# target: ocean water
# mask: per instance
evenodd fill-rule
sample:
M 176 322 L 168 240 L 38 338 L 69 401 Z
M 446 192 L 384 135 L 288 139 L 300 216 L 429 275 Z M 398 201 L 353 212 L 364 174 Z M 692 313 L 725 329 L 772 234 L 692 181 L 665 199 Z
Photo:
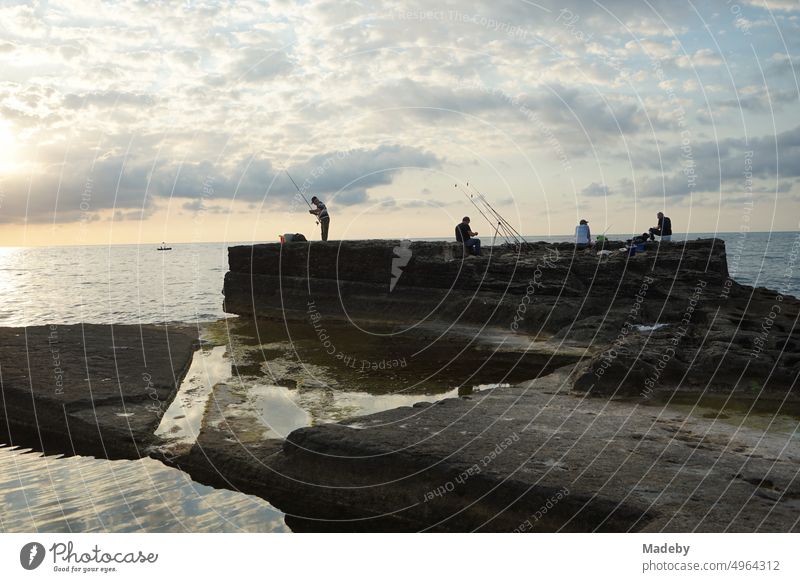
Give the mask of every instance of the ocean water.
M 151 459 L 112 461 L 83 457 L 45 457 L 28 449 L 5 448 L 0 448 L 0 532 L 215 532 L 258 532 L 287 531 L 281 513 L 259 498 L 225 490 L 218 490 L 194 482 L 184 473 Z
M 66 324 L 83 322 L 128 324 L 162 322 L 196 322 L 213 321 L 225 317 L 222 311 L 222 285 L 227 266 L 227 244 L 178 244 L 170 251 L 158 252 L 155 245 L 147 247 L 139 245 L 42 247 L 0 247 L 0 293 L 3 299 L 0 309 L 0 326 L 35 325 L 49 323 Z
M 302 426 L 454 395 L 453 386 L 441 381 L 418 385 L 417 376 L 452 380 L 451 370 L 397 370 L 390 382 L 399 389 L 387 392 L 385 373 L 380 381 L 357 370 L 343 377 L 320 355 L 317 337 L 293 337 L 291 347 L 280 334 L 253 330 L 243 320 L 222 313 L 222 285 L 227 266 L 227 248 L 237 243 L 174 244 L 171 252 L 156 252 L 156 246 L 124 245 L 105 247 L 0 248 L 0 326 L 16 326 L 86 322 L 128 324 L 174 322 L 198 324 L 212 346 L 198 354 L 179 394 L 158 430 L 174 436 L 176 445 L 190 445 L 200 426 L 207 399 L 218 384 L 230 384 L 229 405 L 236 418 L 246 418 L 258 438 L 276 438 Z M 233 491 L 218 490 L 195 483 L 185 474 L 148 458 L 137 461 L 110 461 L 85 457 L 57 458 L 0 446 L 0 531 L 286 531 L 282 514 L 263 500 Z M 725 233 L 716 235 L 726 240 L 731 276 L 743 284 L 768 287 L 790 295 L 800 296 L 800 233 Z M 476 387 L 502 376 L 516 355 L 507 360 L 495 358 L 493 365 L 482 367 L 482 375 L 468 378 Z M 348 346 L 364 357 L 374 357 L 387 346 L 353 340 Z M 528 241 L 570 242 L 571 236 L 526 236 Z M 710 237 L 710 233 L 675 234 L 674 240 Z M 298 350 L 309 358 L 297 366 Z M 449 354 L 443 353 L 432 359 L 447 361 Z M 609 235 L 623 240 L 630 235 Z

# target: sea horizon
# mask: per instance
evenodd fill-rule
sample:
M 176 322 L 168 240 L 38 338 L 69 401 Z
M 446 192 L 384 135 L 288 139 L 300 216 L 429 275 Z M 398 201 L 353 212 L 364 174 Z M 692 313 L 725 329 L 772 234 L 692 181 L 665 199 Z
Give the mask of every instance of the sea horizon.
M 279 238 L 274 240 L 262 239 L 225 241 L 221 240 L 181 241 L 176 242 L 168 241 L 150 241 L 119 243 L 88 243 L 80 244 L 0 245 L 0 249 L 51 248 L 114 247 L 124 247 L 147 246 L 166 244 L 172 245 L 217 244 L 240 245 L 279 243 Z M 773 235 L 784 234 L 800 234 L 799 230 L 751 230 L 747 231 L 673 231 L 673 242 L 679 242 L 688 236 L 705 235 L 713 235 L 720 239 L 722 235 L 732 235 L 741 236 L 769 234 Z M 420 236 L 418 237 L 398 237 L 334 238 L 328 242 L 351 241 L 392 240 L 410 240 L 416 242 L 439 242 L 453 240 L 453 236 Z M 572 238 L 575 233 L 561 233 L 559 234 L 523 234 L 522 237 L 532 242 L 552 242 L 545 239 L 554 238 Z M 604 236 L 612 240 L 625 240 L 640 233 L 616 233 L 605 233 Z M 308 242 L 316 242 L 313 236 Z M 484 234 L 477 238 L 485 238 Z

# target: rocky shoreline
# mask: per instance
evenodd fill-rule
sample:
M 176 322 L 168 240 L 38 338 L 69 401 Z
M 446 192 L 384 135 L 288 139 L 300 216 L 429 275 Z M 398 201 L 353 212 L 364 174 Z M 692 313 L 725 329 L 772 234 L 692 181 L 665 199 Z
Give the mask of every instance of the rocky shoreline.
M 4 330 L 0 359 L 6 432 L 69 440 L 71 453 L 130 458 L 147 453 L 185 471 L 197 481 L 261 496 L 286 513 L 286 523 L 298 531 L 797 531 L 800 488 L 796 475 L 800 454 L 794 432 L 724 421 L 723 412 L 707 418 L 652 404 L 688 396 L 696 400 L 709 395 L 754 407 L 768 402 L 778 412 L 798 403 L 796 383 L 800 368 L 799 300 L 773 291 L 742 286 L 729 278 L 724 241 L 711 239 L 661 245 L 648 244 L 647 251 L 629 258 L 618 243 L 606 243 L 605 252 L 575 250 L 574 245 L 537 243 L 522 248 L 494 247 L 482 257 L 464 257 L 456 244 L 360 241 L 231 247 L 224 290 L 226 311 L 257 322 L 278 322 L 288 330 L 315 334 L 314 321 L 337 322 L 369 334 L 387 325 L 422 342 L 453 341 L 475 357 L 492 357 L 475 349 L 476 338 L 520 345 L 521 352 L 540 354 L 531 380 L 341 421 L 294 430 L 285 440 L 244 438 L 240 421 L 221 412 L 231 389 L 218 384 L 196 443 L 177 454 L 164 454 L 153 434 L 160 418 L 151 408 L 170 404 L 190 363 L 198 338 L 182 328 L 121 326 L 58 326 L 63 392 L 55 393 L 53 357 L 48 327 Z
M 0 411 L 0 433 L 7 444 L 29 446 L 48 454 L 91 455 L 106 458 L 141 458 L 156 440 L 153 434 L 164 412 L 175 396 L 181 381 L 188 370 L 198 343 L 196 332 L 186 327 L 78 324 L 37 326 L 21 328 L 0 328 L 0 376 L 2 395 Z
M 309 322 L 309 302 L 325 320 L 342 320 L 369 328 L 370 321 L 393 322 L 400 326 L 466 325 L 476 333 L 492 332 L 583 349 L 591 362 L 583 375 L 575 380 L 575 390 L 608 395 L 648 396 L 676 391 L 725 393 L 730 390 L 777 401 L 798 399 L 792 385 L 800 372 L 800 334 L 796 325 L 800 312 L 798 299 L 765 289 L 745 287 L 729 278 L 724 240 L 700 239 L 683 243 L 647 244 L 647 251 L 631 257 L 620 251 L 621 243 L 608 241 L 603 255 L 564 243 L 533 243 L 522 249 L 495 246 L 481 257 L 464 257 L 458 245 L 443 243 L 414 243 L 407 246 L 412 255 L 396 277 L 397 251 L 401 241 L 350 241 L 341 243 L 269 244 L 230 248 L 224 290 L 226 311 L 248 318 L 267 318 L 292 326 Z
M 271 458 L 270 468 L 281 474 L 283 486 L 274 486 L 271 501 L 292 515 L 287 521 L 294 529 L 313 530 L 544 531 L 796 531 L 800 489 L 797 479 L 798 447 L 787 450 L 787 437 L 691 419 L 677 414 L 569 394 L 570 367 L 531 383 L 492 390 L 469 399 L 450 400 L 377 414 L 348 422 L 298 430 L 292 433 L 280 453 Z

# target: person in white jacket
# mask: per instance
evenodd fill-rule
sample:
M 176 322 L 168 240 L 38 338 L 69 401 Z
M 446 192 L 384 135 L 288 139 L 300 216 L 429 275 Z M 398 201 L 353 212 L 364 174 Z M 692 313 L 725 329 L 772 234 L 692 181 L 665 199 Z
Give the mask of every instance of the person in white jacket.
M 583 218 L 578 225 L 575 230 L 575 243 L 578 248 L 584 248 L 591 245 L 591 234 L 589 226 L 588 221 Z

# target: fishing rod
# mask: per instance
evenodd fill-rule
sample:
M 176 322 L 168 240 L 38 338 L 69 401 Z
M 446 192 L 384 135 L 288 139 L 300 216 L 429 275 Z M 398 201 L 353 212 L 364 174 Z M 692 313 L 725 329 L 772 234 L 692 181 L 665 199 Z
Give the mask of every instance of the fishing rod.
M 512 242 L 519 245 L 520 241 L 516 235 L 510 230 L 503 220 L 496 216 L 497 220 L 498 230 L 502 231 L 507 243 L 511 244 Z
M 487 205 L 484 206 L 484 210 L 494 217 L 498 225 L 498 229 L 509 244 L 513 241 L 513 242 L 518 245 L 525 240 L 517 233 L 513 228 L 502 216 Z M 483 211 L 475 201 L 475 196 L 472 194 L 468 194 L 465 192 L 479 211 L 490 223 L 495 222 L 488 218 L 487 218 Z M 467 186 L 472 188 L 478 195 L 478 200 L 480 200 L 482 195 L 474 186 L 470 186 L 469 182 L 466 182 Z
M 473 205 L 483 217 L 490 225 L 496 222 L 489 218 L 484 211 L 475 201 L 472 195 L 467 192 L 456 182 L 455 187 L 462 191 L 462 192 L 470 201 Z M 497 227 L 496 232 L 502 230 L 501 234 L 506 240 L 506 242 L 509 242 L 509 238 L 512 238 L 507 231 L 502 225 L 501 221 L 497 221 Z
M 511 238 L 513 238 L 516 243 L 520 242 L 518 235 L 513 228 L 495 209 L 490 206 L 483 196 L 481 192 L 467 182 L 467 186 L 474 190 L 477 195 L 478 200 L 483 203 L 485 209 L 488 212 L 504 225 L 505 229 L 511 232 Z
M 477 206 L 477 205 L 469 194 L 457 183 L 454 186 L 460 190 L 461 190 L 464 195 L 468 198 L 483 217 L 490 225 L 494 222 L 488 218 L 481 208 Z
M 502 221 L 507 228 L 514 234 L 518 242 L 527 242 L 521 234 L 512 226 L 510 222 L 501 215 L 488 201 L 483 193 L 473 186 L 470 187 L 478 194 L 479 199 L 497 219 Z
M 498 213 L 488 205 L 481 195 L 479 195 L 478 199 L 484 206 L 491 215 L 495 217 L 499 224 L 502 224 L 505 231 L 509 233 L 510 238 L 511 238 L 517 243 L 521 242 L 520 238 L 511 225 Z
M 312 209 L 312 206 L 291 176 L 286 168 L 284 168 L 284 171 L 291 181 L 299 193 L 310 209 Z M 319 225 L 319 223 L 318 219 L 314 222 Z
M 523 242 L 527 243 L 524 237 L 493 207 L 479 190 L 467 182 L 467 185 L 471 187 L 478 195 L 479 200 L 483 203 L 490 213 L 492 213 L 497 219 L 502 222 L 507 229 L 513 234 L 513 237 L 517 243 Z

